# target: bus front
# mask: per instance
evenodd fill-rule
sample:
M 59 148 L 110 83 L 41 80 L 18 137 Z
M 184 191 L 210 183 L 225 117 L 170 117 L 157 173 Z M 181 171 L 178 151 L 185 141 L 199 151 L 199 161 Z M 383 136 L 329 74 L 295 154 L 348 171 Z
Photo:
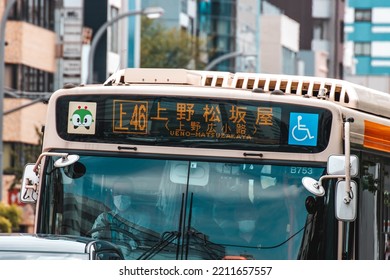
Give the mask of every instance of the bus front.
M 246 90 L 187 85 L 134 84 L 125 86 L 87 86 L 61 90 L 53 94 L 49 102 L 42 161 L 33 170 L 39 174 L 36 191 L 37 211 L 36 232 L 93 237 L 110 241 L 118 245 L 127 259 L 337 259 L 337 222 L 334 218 L 333 191 L 329 189 L 324 197 L 315 197 L 302 186 L 302 178 L 308 176 L 317 180 L 325 174 L 328 155 L 342 152 L 342 118 L 334 105 L 325 101 L 285 95 L 253 92 Z M 68 164 L 58 164 L 70 154 L 76 159 Z M 126 195 L 119 198 L 118 191 Z

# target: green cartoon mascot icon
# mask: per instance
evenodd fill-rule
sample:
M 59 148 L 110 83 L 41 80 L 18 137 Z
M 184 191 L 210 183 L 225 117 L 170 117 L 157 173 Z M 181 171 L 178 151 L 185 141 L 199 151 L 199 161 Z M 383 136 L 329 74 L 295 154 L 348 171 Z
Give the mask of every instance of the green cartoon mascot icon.
M 79 127 L 84 127 L 87 129 L 89 129 L 92 123 L 93 122 L 94 122 L 92 114 L 87 108 L 89 107 L 85 106 L 82 109 L 81 106 L 78 106 L 78 109 L 75 111 L 74 112 L 71 119 L 70 120 L 73 124 L 74 128 L 76 129 Z

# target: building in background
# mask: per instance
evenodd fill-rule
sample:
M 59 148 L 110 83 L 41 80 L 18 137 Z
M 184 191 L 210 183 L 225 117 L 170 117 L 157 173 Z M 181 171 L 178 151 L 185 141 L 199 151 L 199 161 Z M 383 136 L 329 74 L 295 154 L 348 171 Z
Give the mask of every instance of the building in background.
M 206 41 L 207 39 L 205 33 L 200 33 L 198 29 L 199 25 L 203 26 L 208 25 L 208 23 L 202 24 L 199 18 L 199 13 L 203 6 L 208 6 L 210 1 L 194 0 L 142 0 L 141 6 L 143 10 L 148 7 L 160 7 L 164 9 L 164 13 L 162 17 L 155 20 L 155 24 L 159 24 L 168 29 L 172 29 L 183 30 L 187 32 L 194 37 L 197 36 L 202 40 Z M 192 67 L 190 64 L 188 68 Z
M 349 0 L 347 4 L 348 6 L 345 15 L 345 24 L 346 42 L 345 46 L 346 52 L 345 58 L 346 78 L 350 81 L 382 91 L 390 92 L 390 15 L 390 1 L 385 0 L 367 1 Z
M 279 15 L 273 14 L 269 15 L 263 13 L 261 19 L 261 51 L 259 52 L 261 56 L 261 72 L 265 73 L 286 74 L 294 75 L 298 74 L 298 63 L 300 24 L 285 15 Z
M 285 15 L 275 6 L 264 0 L 171 0 L 167 1 L 157 0 L 146 0 L 141 2 L 143 8 L 150 6 L 162 6 L 165 11 L 164 16 L 156 22 L 168 28 L 175 28 L 188 31 L 191 35 L 198 36 L 199 42 L 205 42 L 205 49 L 201 49 L 201 58 L 206 67 L 221 57 L 227 57 L 213 67 L 212 70 L 235 72 L 241 71 L 248 72 L 259 72 L 297 74 L 298 69 L 299 37 L 300 32 L 298 23 Z M 268 25 L 272 25 L 271 29 Z
M 98 31 L 102 25 L 126 11 L 131 10 L 140 10 L 139 0 L 107 0 L 103 1 L 85 0 L 63 0 L 56 10 L 56 23 L 55 27 L 57 36 L 57 70 L 55 81 L 55 88 L 61 88 L 66 84 L 81 84 L 87 82 L 90 45 L 94 35 Z M 121 68 L 137 66 L 139 63 L 139 28 L 139 16 L 124 18 L 109 26 L 99 41 L 95 51 L 92 78 L 93 83 L 101 83 L 105 81 L 109 75 Z
M 93 73 L 85 73 L 85 80 L 83 75 L 82 81 L 84 84 L 87 75 L 91 74 L 93 83 L 102 83 L 113 73 L 119 69 L 127 67 L 128 61 L 127 57 L 128 53 L 128 36 L 127 31 L 130 17 L 118 21 L 109 26 L 104 34 L 99 41 L 95 51 Z M 116 17 L 123 12 L 128 10 L 128 0 L 108 0 L 104 1 L 88 0 L 84 0 L 83 15 L 83 28 L 86 30 L 90 30 L 91 38 L 99 30 L 102 25 Z M 88 69 L 88 56 L 89 50 L 87 49 L 82 59 L 83 61 L 83 69 Z M 84 47 L 88 48 L 88 44 Z
M 141 36 L 141 16 L 136 16 L 134 17 L 130 17 L 126 20 L 128 21 L 127 28 L 123 25 L 122 35 L 123 33 L 123 38 L 127 38 L 127 44 L 125 40 L 122 41 L 124 45 L 123 50 L 125 50 L 127 46 L 127 57 L 121 54 L 121 58 L 123 62 L 122 66 L 133 68 L 140 68 L 140 58 Z M 138 11 L 142 9 L 141 0 L 128 0 L 128 10 Z M 125 2 L 124 4 L 124 9 L 125 11 Z M 127 59 L 127 64 L 125 63 Z
M 300 51 L 299 58 L 301 62 L 299 73 L 305 75 L 311 75 L 334 78 L 343 78 L 343 55 L 344 31 L 343 27 L 345 3 L 345 0 L 296 0 L 292 1 L 278 0 L 267 0 L 267 1 L 280 8 L 285 15 L 300 23 L 300 32 L 299 47 Z
M 209 1 L 199 1 L 199 7 L 198 16 L 199 22 L 197 28 L 198 29 L 197 33 L 200 38 L 205 38 L 208 52 L 209 50 L 208 63 L 212 62 L 213 60 L 227 54 L 237 52 L 237 47 L 236 43 L 237 39 L 237 1 L 233 0 L 211 0 Z M 228 59 L 223 61 L 222 61 L 213 68 L 213 70 L 236 72 L 236 59 Z
M 203 2 L 209 2 L 211 1 L 193 0 L 141 0 L 141 8 L 154 7 L 161 7 L 164 9 L 164 13 L 163 17 L 157 20 L 158 23 L 162 24 L 167 28 L 181 28 L 187 30 L 190 34 L 194 34 L 196 26 L 197 20 L 197 5 Z
M 61 5 L 56 6 L 55 29 L 57 35 L 56 40 L 56 57 L 57 69 L 55 77 L 55 82 L 54 84 L 56 89 L 62 88 L 65 84 L 73 84 L 77 85 L 82 83 L 82 64 L 83 28 L 83 0 L 77 1 L 63 0 Z
M 4 87 L 3 152 L 3 165 L 4 173 L 1 191 L 2 202 L 9 203 L 18 203 L 17 196 L 18 188 L 17 179 L 26 163 L 36 159 L 36 153 L 40 151 L 40 132 L 46 117 L 46 105 L 40 102 L 49 96 L 53 89 L 54 74 L 56 70 L 56 60 L 55 5 L 56 1 L 31 1 L 17 0 L 13 6 L 8 18 L 5 35 L 5 57 L 1 63 L 5 63 Z M 24 220 L 22 227 L 27 231 L 32 228 L 34 212 L 31 205 L 24 205 Z M 0 8 L 0 13 L 2 16 L 5 8 L 5 1 L 1 1 Z
M 199 50 L 201 54 L 202 61 L 206 64 L 223 55 L 231 53 L 236 51 L 236 40 L 237 0 L 142 0 L 142 7 L 145 8 L 149 6 L 158 6 L 163 8 L 165 12 L 162 18 L 155 22 L 162 25 L 167 28 L 175 28 L 179 30 L 185 30 L 190 34 L 199 38 L 205 46 L 204 49 Z M 227 59 L 218 64 L 213 70 L 228 71 L 234 71 L 236 62 L 235 59 Z
M 262 67 L 261 68 L 260 45 L 260 40 L 261 36 L 260 31 L 260 21 L 261 17 L 260 12 L 260 0 L 237 0 L 237 12 L 236 43 L 236 50 L 243 54 L 236 58 L 236 72 L 260 72 Z

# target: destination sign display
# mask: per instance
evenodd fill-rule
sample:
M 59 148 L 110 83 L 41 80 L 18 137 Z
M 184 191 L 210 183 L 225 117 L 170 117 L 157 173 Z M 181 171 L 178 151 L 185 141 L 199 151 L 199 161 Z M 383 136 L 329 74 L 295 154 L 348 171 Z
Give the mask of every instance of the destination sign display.
M 271 144 L 278 144 L 280 140 L 280 130 L 272 128 L 280 126 L 281 116 L 281 107 L 261 106 L 261 103 L 256 106 L 245 104 L 237 104 L 225 102 L 217 102 L 209 100 L 156 100 L 152 102 L 118 99 L 120 100 L 113 100 L 113 132 L 120 134 L 124 133 L 128 134 L 143 135 L 173 138 L 217 140 L 220 139 L 232 139 L 261 142 Z
M 105 95 L 107 96 L 69 96 L 59 99 L 57 105 L 57 130 L 60 136 L 67 140 L 74 141 L 145 145 L 158 145 L 215 148 L 230 148 L 248 150 L 274 150 L 276 146 L 282 151 L 289 151 L 294 147 L 306 151 L 319 151 L 325 148 L 329 140 L 331 120 L 331 114 L 328 110 L 298 105 L 256 101 L 210 99 L 206 98 L 179 97 L 119 96 Z

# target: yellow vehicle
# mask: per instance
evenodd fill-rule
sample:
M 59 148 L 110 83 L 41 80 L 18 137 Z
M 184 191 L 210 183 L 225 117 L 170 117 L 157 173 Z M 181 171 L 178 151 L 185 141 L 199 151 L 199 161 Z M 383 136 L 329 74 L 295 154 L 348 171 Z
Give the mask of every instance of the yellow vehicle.
M 36 203 L 36 233 L 87 236 L 108 240 L 121 246 L 126 259 L 386 259 L 389 217 L 390 161 L 390 95 L 340 80 L 311 77 L 247 73 L 235 73 L 170 69 L 124 69 L 113 75 L 102 85 L 81 85 L 56 91 L 49 100 L 42 153 L 37 162 L 26 166 L 21 194 L 22 201 Z M 125 188 L 130 201 L 121 201 L 132 211 L 126 216 L 114 211 L 113 198 L 118 180 Z M 96 227 L 98 215 L 110 217 L 104 226 Z M 118 222 L 112 226 L 110 219 Z

